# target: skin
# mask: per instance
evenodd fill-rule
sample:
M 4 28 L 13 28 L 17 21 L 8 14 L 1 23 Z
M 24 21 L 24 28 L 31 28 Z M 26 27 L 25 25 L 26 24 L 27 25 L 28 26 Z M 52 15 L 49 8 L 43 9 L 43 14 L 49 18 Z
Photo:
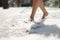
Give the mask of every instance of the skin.
M 31 21 L 35 21 L 34 20 L 35 13 L 38 7 L 40 7 L 43 13 L 42 19 L 44 19 L 48 14 L 48 13 L 45 8 L 43 3 L 42 0 L 33 0 L 32 11 L 31 16 L 30 17 Z

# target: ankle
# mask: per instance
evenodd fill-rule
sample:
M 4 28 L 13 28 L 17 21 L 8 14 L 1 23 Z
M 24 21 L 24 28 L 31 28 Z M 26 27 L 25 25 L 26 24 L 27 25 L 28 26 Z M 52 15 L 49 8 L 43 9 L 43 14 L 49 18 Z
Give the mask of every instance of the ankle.
M 44 15 L 47 16 L 48 14 L 48 12 L 44 12 Z

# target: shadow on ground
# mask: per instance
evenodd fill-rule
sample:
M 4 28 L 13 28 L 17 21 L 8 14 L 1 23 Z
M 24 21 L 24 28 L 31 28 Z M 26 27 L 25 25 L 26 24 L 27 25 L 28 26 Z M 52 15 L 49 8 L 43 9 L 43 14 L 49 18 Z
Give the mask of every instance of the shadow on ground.
M 30 34 L 38 34 L 47 36 L 47 37 L 51 35 L 52 33 L 53 35 L 54 36 L 58 35 L 58 38 L 60 38 L 60 28 L 57 28 L 59 27 L 55 24 L 56 25 L 47 25 L 42 22 L 38 23 L 37 23 L 33 25 L 32 26 L 30 32 Z

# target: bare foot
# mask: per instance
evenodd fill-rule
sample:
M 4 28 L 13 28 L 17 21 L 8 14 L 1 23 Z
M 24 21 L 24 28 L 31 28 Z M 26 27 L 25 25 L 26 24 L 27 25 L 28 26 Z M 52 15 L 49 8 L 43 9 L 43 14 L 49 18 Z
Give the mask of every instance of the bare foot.
M 42 19 L 43 19 L 48 15 L 47 11 L 45 14 L 44 12 Z
M 34 21 L 34 16 L 30 16 L 30 21 Z

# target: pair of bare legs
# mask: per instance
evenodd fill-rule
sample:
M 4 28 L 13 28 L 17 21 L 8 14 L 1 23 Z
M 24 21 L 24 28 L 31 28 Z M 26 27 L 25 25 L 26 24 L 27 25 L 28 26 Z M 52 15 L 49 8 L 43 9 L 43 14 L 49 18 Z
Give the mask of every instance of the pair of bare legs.
M 42 19 L 44 19 L 48 14 L 48 13 L 45 8 L 43 4 L 42 0 L 33 0 L 33 4 L 32 7 L 33 7 L 31 16 L 30 17 L 31 21 L 35 21 L 34 20 L 35 13 L 38 7 L 40 7 L 43 13 Z

